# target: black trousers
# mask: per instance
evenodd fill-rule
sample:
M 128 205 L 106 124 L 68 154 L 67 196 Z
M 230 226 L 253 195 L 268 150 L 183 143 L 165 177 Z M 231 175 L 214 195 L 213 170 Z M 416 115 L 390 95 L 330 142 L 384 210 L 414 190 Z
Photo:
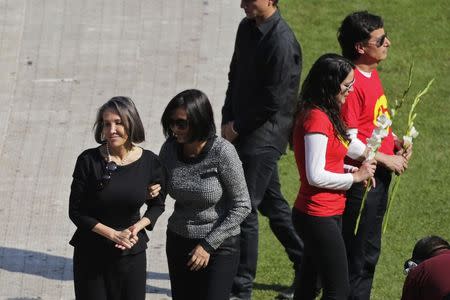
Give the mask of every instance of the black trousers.
M 356 222 L 359 212 L 365 188 L 362 184 L 354 184 L 347 194 L 346 208 L 343 217 L 343 235 L 347 251 L 349 269 L 350 289 L 350 294 L 349 299 L 369 300 L 376 266 L 380 255 L 381 247 L 381 239 L 383 218 L 386 210 L 388 196 L 388 192 L 391 179 L 391 173 L 382 166 L 378 166 L 375 174 L 376 186 L 369 191 L 361 218 L 358 231 L 356 235 L 354 233 Z
M 332 300 L 344 300 L 348 297 L 349 285 L 346 252 L 344 243 L 341 232 L 342 220 L 342 216 L 321 217 L 311 216 L 303 213 L 294 208 L 292 213 L 293 223 L 298 233 L 304 242 L 305 246 L 305 253 L 299 277 L 299 282 L 294 295 L 294 300 L 311 300 L 315 299 L 318 293 L 317 287 L 319 278 L 323 289 L 322 299 Z
M 233 278 L 236 273 L 239 257 L 239 236 L 230 237 L 223 242 L 216 251 L 210 254 L 210 259 L 207 267 L 197 271 L 190 271 L 187 265 L 190 258 L 189 254 L 201 240 L 195 239 L 188 239 L 167 230 L 167 235 L 166 250 L 171 284 L 172 296 L 172 300 L 228 300 L 230 294 Z
M 146 252 L 144 251 L 134 255 L 118 256 L 101 252 L 93 253 L 85 250 L 81 250 L 76 247 L 74 251 L 73 263 L 74 281 L 76 299 L 83 300 L 144 300 L 146 292 Z
M 258 210 L 263 215 L 269 218 L 269 224 L 272 231 L 283 246 L 289 258 L 293 263 L 295 269 L 299 270 L 303 254 L 303 244 L 296 233 L 291 220 L 291 209 L 281 192 L 277 164 L 280 157 L 280 153 L 274 149 L 261 153 L 250 155 L 239 153 L 242 162 L 246 180 L 251 200 L 252 208 L 251 212 L 241 225 L 241 242 L 240 246 L 241 252 L 238 272 L 234 280 L 233 285 L 232 293 L 237 296 L 243 299 L 250 299 L 252 291 L 253 283 L 256 274 L 258 251 Z

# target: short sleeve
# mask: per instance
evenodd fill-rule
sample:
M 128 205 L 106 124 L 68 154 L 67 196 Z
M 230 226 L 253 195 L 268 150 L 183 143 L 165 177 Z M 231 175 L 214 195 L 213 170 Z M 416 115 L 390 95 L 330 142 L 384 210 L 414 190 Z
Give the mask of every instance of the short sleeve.
M 303 126 L 305 134 L 318 133 L 326 135 L 328 137 L 332 137 L 334 134 L 333 127 L 327 115 L 323 112 L 317 109 L 312 109 L 309 113 L 307 117 L 304 122 Z
M 341 106 L 341 114 L 344 121 L 348 128 L 359 128 L 359 120 L 362 108 L 361 106 L 362 104 L 360 94 L 358 90 L 354 86 L 355 90 L 347 96 L 345 103 Z

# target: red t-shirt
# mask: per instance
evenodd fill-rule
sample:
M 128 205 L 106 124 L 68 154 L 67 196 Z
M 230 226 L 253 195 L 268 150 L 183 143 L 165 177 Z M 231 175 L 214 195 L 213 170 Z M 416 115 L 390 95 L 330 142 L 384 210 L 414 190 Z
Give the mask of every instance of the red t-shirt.
M 405 281 L 403 289 L 402 300 L 440 300 L 444 297 L 450 295 L 450 250 L 448 250 L 424 261 L 415 268 L 410 271 Z
M 355 83 L 353 86 L 354 91 L 349 94 L 341 108 L 342 116 L 348 128 L 354 128 L 358 129 L 358 133 L 357 137 L 366 145 L 367 139 L 371 137 L 373 130 L 377 127 L 376 123 L 377 117 L 386 112 L 390 118 L 387 101 L 377 70 L 373 70 L 369 79 L 356 68 L 354 73 L 355 75 Z M 378 151 L 385 154 L 394 155 L 394 141 L 391 128 L 389 128 L 389 135 L 383 141 Z M 359 165 L 360 164 L 346 158 L 346 163 Z
M 305 152 L 304 135 L 310 133 L 318 133 L 326 135 L 328 138 L 325 161 L 325 170 L 335 173 L 344 173 L 344 158 L 348 149 L 346 142 L 336 137 L 333 125 L 326 114 L 318 109 L 313 109 L 303 118 L 299 118 L 296 122 L 293 139 L 295 156 L 300 176 L 301 186 L 295 203 L 295 207 L 302 212 L 314 216 L 327 216 L 342 215 L 345 207 L 345 191 L 333 190 L 311 186 L 308 182 L 306 175 L 305 164 Z

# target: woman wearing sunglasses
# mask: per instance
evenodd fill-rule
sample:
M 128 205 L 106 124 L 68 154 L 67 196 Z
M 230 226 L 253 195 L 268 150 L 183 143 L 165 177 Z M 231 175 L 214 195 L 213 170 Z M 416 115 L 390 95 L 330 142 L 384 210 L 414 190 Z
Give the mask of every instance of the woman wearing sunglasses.
M 305 245 L 305 254 L 300 272 L 299 283 L 295 292 L 294 299 L 315 299 L 317 292 L 317 281 L 319 277 L 323 288 L 323 299 L 347 299 L 349 288 L 346 253 L 343 239 L 341 234 L 342 216 L 345 205 L 345 190 L 349 189 L 354 182 L 362 182 L 372 177 L 375 170 L 375 165 L 373 161 L 365 163 L 358 169 L 353 169 L 346 173 L 344 169 L 344 158 L 352 146 L 348 140 L 345 126 L 340 116 L 340 107 L 344 103 L 354 84 L 354 65 L 346 59 L 336 54 L 325 54 L 315 62 L 304 82 L 302 87 L 293 136 L 294 152 L 300 176 L 301 186 L 293 210 L 293 220 L 294 226 Z
M 101 146 L 86 150 L 78 156 L 73 176 L 70 198 L 69 215 L 77 229 L 70 242 L 74 249 L 73 268 L 76 299 L 90 300 L 111 299 L 145 299 L 146 287 L 146 252 L 148 237 L 144 229 L 152 230 L 158 218 L 164 210 L 164 180 L 162 167 L 156 154 L 135 145 L 145 140 L 143 125 L 132 99 L 125 97 L 114 97 L 99 108 L 94 128 L 96 140 Z M 162 188 L 158 196 L 148 201 L 147 188 L 152 183 L 159 183 Z M 147 209 L 141 217 L 139 209 L 147 203 Z
M 187 90 L 178 94 L 168 103 L 161 120 L 163 131 L 167 139 L 160 151 L 160 157 L 167 170 L 167 192 L 175 201 L 174 211 L 168 222 L 166 251 L 167 255 L 173 299 L 219 300 L 229 299 L 233 278 L 237 270 L 239 259 L 239 242 L 240 224 L 250 211 L 250 201 L 241 162 L 233 145 L 217 135 L 211 105 L 206 95 L 198 90 Z

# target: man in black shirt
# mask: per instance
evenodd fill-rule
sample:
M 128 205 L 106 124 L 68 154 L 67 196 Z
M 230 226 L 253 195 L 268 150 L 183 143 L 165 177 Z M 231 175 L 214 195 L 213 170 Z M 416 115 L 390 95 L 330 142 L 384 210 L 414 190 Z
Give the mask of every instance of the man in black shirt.
M 295 109 L 302 63 L 300 46 L 291 30 L 280 14 L 275 0 L 242 0 L 241 5 L 247 16 L 241 21 L 237 33 L 234 52 L 230 66 L 228 87 L 222 113 L 222 136 L 234 143 L 242 161 L 252 204 L 252 212 L 241 225 L 241 255 L 239 268 L 233 284 L 232 299 L 250 299 L 256 271 L 258 248 L 258 210 L 269 219 L 270 227 L 285 249 L 296 270 L 298 271 L 303 252 L 303 244 L 295 232 L 291 220 L 291 210 L 280 190 L 277 162 L 287 147 Z

